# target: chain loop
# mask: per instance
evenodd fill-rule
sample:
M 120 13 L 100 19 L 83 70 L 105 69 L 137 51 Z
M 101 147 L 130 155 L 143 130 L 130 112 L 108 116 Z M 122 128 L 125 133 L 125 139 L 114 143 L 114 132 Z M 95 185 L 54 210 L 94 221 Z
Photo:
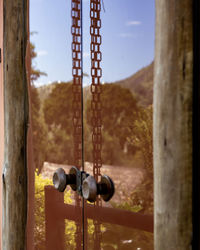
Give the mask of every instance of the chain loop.
M 92 95 L 91 107 L 92 113 L 91 124 L 92 122 L 92 132 L 93 154 L 93 175 L 97 182 L 100 181 L 101 174 L 100 170 L 102 166 L 101 152 L 102 146 L 102 139 L 101 128 L 102 124 L 101 109 L 101 101 L 100 97 L 102 90 L 102 86 L 100 80 L 102 76 L 102 70 L 100 64 L 102 59 L 102 55 L 100 50 L 100 46 L 102 41 L 100 33 L 101 23 L 100 15 L 101 7 L 101 0 L 90 0 L 90 18 L 91 22 L 90 27 L 91 42 L 90 46 L 91 54 L 91 71 L 92 83 L 90 88 Z M 94 228 L 95 226 L 94 235 L 94 250 L 101 250 L 101 225 L 99 221 L 94 221 Z M 102 205 L 101 200 L 98 196 L 94 209 Z
M 74 136 L 74 163 L 76 167 L 80 169 L 81 168 L 82 160 L 82 137 L 81 133 L 82 129 L 82 49 L 81 38 L 82 34 L 81 27 L 81 0 L 72 0 L 72 6 L 71 10 L 72 22 L 71 30 L 72 36 L 72 46 L 71 44 L 72 52 L 72 64 L 73 86 L 73 114 Z
M 73 112 L 74 146 L 74 165 L 80 170 L 82 163 L 82 145 L 83 141 L 82 134 L 82 118 L 83 120 L 82 113 L 82 38 L 81 15 L 81 0 L 72 0 L 71 4 L 72 4 L 71 8 L 72 26 L 71 25 L 72 42 L 71 46 L 72 50 L 72 65 L 73 87 L 73 102 L 72 104 Z M 81 200 L 79 196 L 75 193 L 75 204 L 77 211 L 78 216 L 76 222 L 76 250 L 80 250 L 82 243 L 82 224 L 81 220 L 82 212 L 80 215 Z

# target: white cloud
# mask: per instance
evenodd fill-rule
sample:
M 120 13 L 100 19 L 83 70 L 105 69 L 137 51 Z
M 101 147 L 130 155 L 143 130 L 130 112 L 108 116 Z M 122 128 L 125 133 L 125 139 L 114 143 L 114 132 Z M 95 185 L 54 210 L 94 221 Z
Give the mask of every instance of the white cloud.
M 90 56 L 90 53 L 88 52 L 83 52 L 83 57 L 85 58 Z
M 126 26 L 137 26 L 142 24 L 142 22 L 140 21 L 128 21 L 127 23 L 126 21 Z
M 37 56 L 44 56 L 48 54 L 49 53 L 45 50 L 41 50 L 37 52 Z
M 119 37 L 126 38 L 131 38 L 135 37 L 135 35 L 131 33 L 121 33 L 120 32 Z

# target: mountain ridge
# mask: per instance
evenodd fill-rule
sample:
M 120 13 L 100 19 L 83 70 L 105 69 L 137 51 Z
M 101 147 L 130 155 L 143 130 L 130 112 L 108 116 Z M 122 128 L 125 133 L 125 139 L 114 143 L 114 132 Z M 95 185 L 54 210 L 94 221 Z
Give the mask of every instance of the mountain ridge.
M 148 66 L 144 67 L 132 75 L 124 79 L 115 82 L 111 82 L 108 84 L 115 84 L 119 85 L 124 88 L 128 88 L 136 99 L 138 103 L 139 106 L 146 107 L 153 104 L 153 76 L 154 60 L 153 62 L 148 65 Z M 58 82 L 54 82 L 50 84 L 37 87 L 37 88 L 39 95 L 39 97 L 42 103 L 48 96 L 51 92 Z M 90 93 L 90 88 L 91 87 L 88 86 L 84 87 L 84 95 L 85 99 L 86 99 L 90 98 L 91 94 Z M 72 83 L 72 81 L 71 81 L 67 83 Z

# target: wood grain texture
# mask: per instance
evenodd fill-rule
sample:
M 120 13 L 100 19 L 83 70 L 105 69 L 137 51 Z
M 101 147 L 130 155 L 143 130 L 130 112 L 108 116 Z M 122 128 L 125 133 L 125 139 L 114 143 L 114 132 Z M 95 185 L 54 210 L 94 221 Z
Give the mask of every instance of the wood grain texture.
M 26 40 L 26 0 L 18 0 L 12 1 L 8 0 L 4 0 L 4 98 L 5 130 L 4 153 L 3 182 L 3 250 L 21 250 L 25 249 L 26 243 L 25 230 L 26 232 L 27 208 L 27 181 L 26 158 L 26 132 L 28 113 L 27 91 L 25 62 Z
M 154 172 L 155 208 L 154 213 L 155 219 L 154 223 L 155 235 L 155 250 L 187 250 L 191 249 L 192 232 L 192 96 L 193 74 L 193 63 L 192 4 L 193 0 L 183 0 L 179 1 L 171 0 L 156 0 L 156 35 L 155 58 L 154 81 Z
M 1 53 L 0 72 L 0 176 L 2 176 L 3 161 L 4 149 L 4 108 L 3 88 L 3 0 L 0 0 L 0 45 Z M 2 234 L 2 181 L 0 181 L 0 248 L 1 250 L 2 242 L 1 236 Z

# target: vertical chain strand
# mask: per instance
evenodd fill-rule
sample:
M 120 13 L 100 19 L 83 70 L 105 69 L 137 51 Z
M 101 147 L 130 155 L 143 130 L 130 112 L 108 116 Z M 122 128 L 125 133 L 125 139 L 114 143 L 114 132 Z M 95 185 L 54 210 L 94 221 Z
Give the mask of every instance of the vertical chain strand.
M 74 136 L 74 163 L 76 167 L 80 169 L 81 168 L 82 158 L 82 68 L 81 70 L 82 57 L 81 30 L 81 0 L 72 0 L 72 8 L 71 12 L 72 18 L 72 25 L 71 29 L 72 37 L 72 64 L 73 86 L 73 116 Z
M 91 104 L 92 116 L 92 132 L 93 154 L 93 173 L 96 181 L 99 181 L 100 173 L 100 169 L 102 165 L 101 154 L 102 143 L 101 126 L 102 122 L 101 115 L 101 102 L 100 98 L 102 87 L 101 82 L 100 84 L 100 79 L 102 75 L 102 70 L 100 66 L 101 59 L 102 57 L 100 49 L 101 41 L 100 29 L 101 27 L 100 13 L 101 7 L 101 0 L 91 0 L 90 5 L 91 10 L 90 11 L 91 24 L 90 28 L 91 42 L 91 70 L 92 82 L 91 86 L 92 98 Z
M 98 183 L 100 179 L 101 175 L 100 170 L 102 166 L 101 152 L 102 144 L 102 139 L 101 128 L 102 124 L 101 111 L 101 100 L 100 98 L 102 90 L 102 86 L 100 81 L 102 74 L 102 70 L 100 64 L 102 57 L 101 50 L 100 52 L 101 38 L 100 32 L 101 24 L 100 14 L 101 8 L 101 0 L 90 0 L 90 18 L 91 22 L 90 27 L 91 42 L 90 46 L 91 54 L 91 72 L 92 82 L 91 87 L 92 99 L 91 103 L 92 117 L 92 132 L 93 154 L 93 171 L 94 177 Z M 101 226 L 98 221 L 94 221 L 95 230 L 94 233 L 94 250 L 100 250 L 101 240 L 101 232 L 100 228 Z M 95 204 L 95 208 L 101 206 L 101 201 L 99 196 Z
M 71 10 L 72 24 L 71 28 L 72 38 L 72 64 L 73 86 L 73 117 L 74 139 L 74 165 L 79 169 L 81 168 L 83 156 L 83 138 L 82 134 L 83 130 L 82 123 L 82 118 L 83 120 L 82 113 L 82 36 L 81 9 L 82 5 L 81 0 L 72 0 L 71 5 L 72 3 Z M 75 204 L 78 216 L 76 223 L 76 250 L 81 250 L 82 235 L 82 231 L 81 220 L 82 212 L 80 215 L 81 200 L 79 196 L 75 193 Z

